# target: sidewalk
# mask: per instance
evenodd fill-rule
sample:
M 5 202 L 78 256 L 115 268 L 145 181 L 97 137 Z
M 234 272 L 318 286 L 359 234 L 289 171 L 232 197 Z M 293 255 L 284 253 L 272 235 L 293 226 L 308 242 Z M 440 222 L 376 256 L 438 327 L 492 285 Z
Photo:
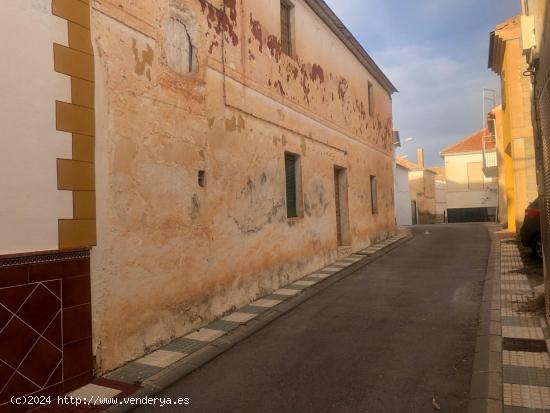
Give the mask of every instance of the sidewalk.
M 533 288 L 543 283 L 542 268 L 541 263 L 532 258 L 529 251 L 519 247 L 515 239 L 500 239 L 492 232 L 493 247 L 484 288 L 470 396 L 469 412 L 520 413 L 533 412 L 537 413 L 550 412 L 550 359 L 548 348 L 550 335 L 543 311 L 528 311 L 526 306 L 535 296 Z
M 129 363 L 122 367 L 69 394 L 68 396 L 90 401 L 92 405 L 70 406 L 49 406 L 38 410 L 42 413 L 47 412 L 61 412 L 82 413 L 102 411 L 117 412 L 131 411 L 134 407 L 122 404 L 112 406 L 99 404 L 97 400 L 117 398 L 121 404 L 123 397 L 152 397 L 170 385 L 232 347 L 312 296 L 322 289 L 348 275 L 367 263 L 390 250 L 392 245 L 398 243 L 411 235 L 407 229 L 397 235 L 338 261 L 249 304 L 183 337 L 177 339 L 148 355 Z

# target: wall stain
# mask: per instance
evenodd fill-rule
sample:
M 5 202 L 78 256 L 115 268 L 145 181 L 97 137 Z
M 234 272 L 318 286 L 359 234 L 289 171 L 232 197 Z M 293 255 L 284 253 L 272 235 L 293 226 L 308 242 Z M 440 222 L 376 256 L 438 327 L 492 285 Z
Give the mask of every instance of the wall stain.
M 132 39 L 132 50 L 134 55 L 135 63 L 135 73 L 140 76 L 142 76 L 145 74 L 148 79 L 151 80 L 151 69 L 154 57 L 154 53 L 152 48 L 148 44 L 146 50 L 141 50 L 141 57 L 137 47 L 137 43 L 136 39 Z

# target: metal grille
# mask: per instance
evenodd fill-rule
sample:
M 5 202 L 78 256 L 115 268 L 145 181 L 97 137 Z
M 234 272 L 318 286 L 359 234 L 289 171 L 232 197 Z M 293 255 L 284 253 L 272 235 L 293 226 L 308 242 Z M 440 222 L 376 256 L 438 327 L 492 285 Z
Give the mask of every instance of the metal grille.
M 281 42 L 282 52 L 290 56 L 292 53 L 292 43 L 291 34 L 292 36 L 291 27 L 291 12 L 292 6 L 285 2 L 286 1 L 281 1 Z
M 287 217 L 292 218 L 297 217 L 297 209 L 296 180 L 296 156 L 289 154 L 285 154 L 285 163 L 286 185 L 287 212 Z
M 542 193 L 541 230 L 544 253 L 546 301 L 546 312 L 547 318 L 550 318 L 550 299 L 548 299 L 550 291 L 550 284 L 548 278 L 550 275 L 550 89 L 549 91 L 550 84 L 548 79 L 538 99 L 538 107 L 540 119 L 540 131 L 542 155 L 541 163 L 542 171 L 542 181 L 543 195 Z

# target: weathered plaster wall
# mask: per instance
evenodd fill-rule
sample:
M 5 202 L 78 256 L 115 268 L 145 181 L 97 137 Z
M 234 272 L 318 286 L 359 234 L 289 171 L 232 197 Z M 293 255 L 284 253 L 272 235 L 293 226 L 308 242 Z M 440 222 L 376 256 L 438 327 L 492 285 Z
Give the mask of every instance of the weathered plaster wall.
M 409 183 L 411 195 L 411 198 L 416 201 L 417 205 L 418 224 L 433 224 L 435 221 L 436 210 L 435 187 L 435 174 L 425 170 L 421 170 L 417 171 L 409 171 Z
M 96 61 L 96 168 L 98 247 L 92 253 L 92 278 L 95 345 L 99 370 L 107 371 L 230 310 L 326 264 L 338 257 L 334 192 L 334 166 L 347 167 L 351 249 L 357 250 L 394 231 L 391 98 L 367 71 L 303 3 L 296 1 L 296 59 L 282 55 L 278 38 L 278 2 L 226 0 L 226 13 L 215 9 L 223 3 L 198 0 L 149 1 L 95 0 L 92 4 L 92 28 Z M 185 23 L 192 45 L 197 48 L 196 70 L 183 74 L 170 68 L 167 57 L 167 30 L 173 17 Z M 284 151 L 301 155 L 304 216 L 290 221 L 286 216 Z M 378 176 L 379 214 L 370 213 L 369 175 Z M 372 119 L 365 105 L 369 80 L 375 87 L 375 107 Z M 198 170 L 206 171 L 206 187 L 198 186 Z
M 0 15 L 0 34 L 4 40 L 0 44 L 0 54 L 10 63 L 2 65 L 0 72 L 0 88 L 2 95 L 0 102 L 0 123 L 2 127 L 2 138 L 0 142 L 0 192 L 3 196 L 0 212 L 0 254 L 18 253 L 58 249 L 58 218 L 73 218 L 72 193 L 57 190 L 56 158 L 71 158 L 71 134 L 56 131 L 56 100 L 67 101 L 71 96 L 71 84 L 70 79 L 54 71 L 53 43 L 68 45 L 67 22 L 52 15 L 51 0 L 5 0 Z

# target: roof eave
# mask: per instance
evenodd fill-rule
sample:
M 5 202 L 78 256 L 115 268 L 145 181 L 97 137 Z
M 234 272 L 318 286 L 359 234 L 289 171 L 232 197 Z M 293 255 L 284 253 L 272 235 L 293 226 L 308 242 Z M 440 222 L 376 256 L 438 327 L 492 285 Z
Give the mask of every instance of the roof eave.
M 353 35 L 331 9 L 324 0 L 304 0 L 312 9 L 340 39 L 356 57 L 384 88 L 390 95 L 399 91 L 393 84 Z

